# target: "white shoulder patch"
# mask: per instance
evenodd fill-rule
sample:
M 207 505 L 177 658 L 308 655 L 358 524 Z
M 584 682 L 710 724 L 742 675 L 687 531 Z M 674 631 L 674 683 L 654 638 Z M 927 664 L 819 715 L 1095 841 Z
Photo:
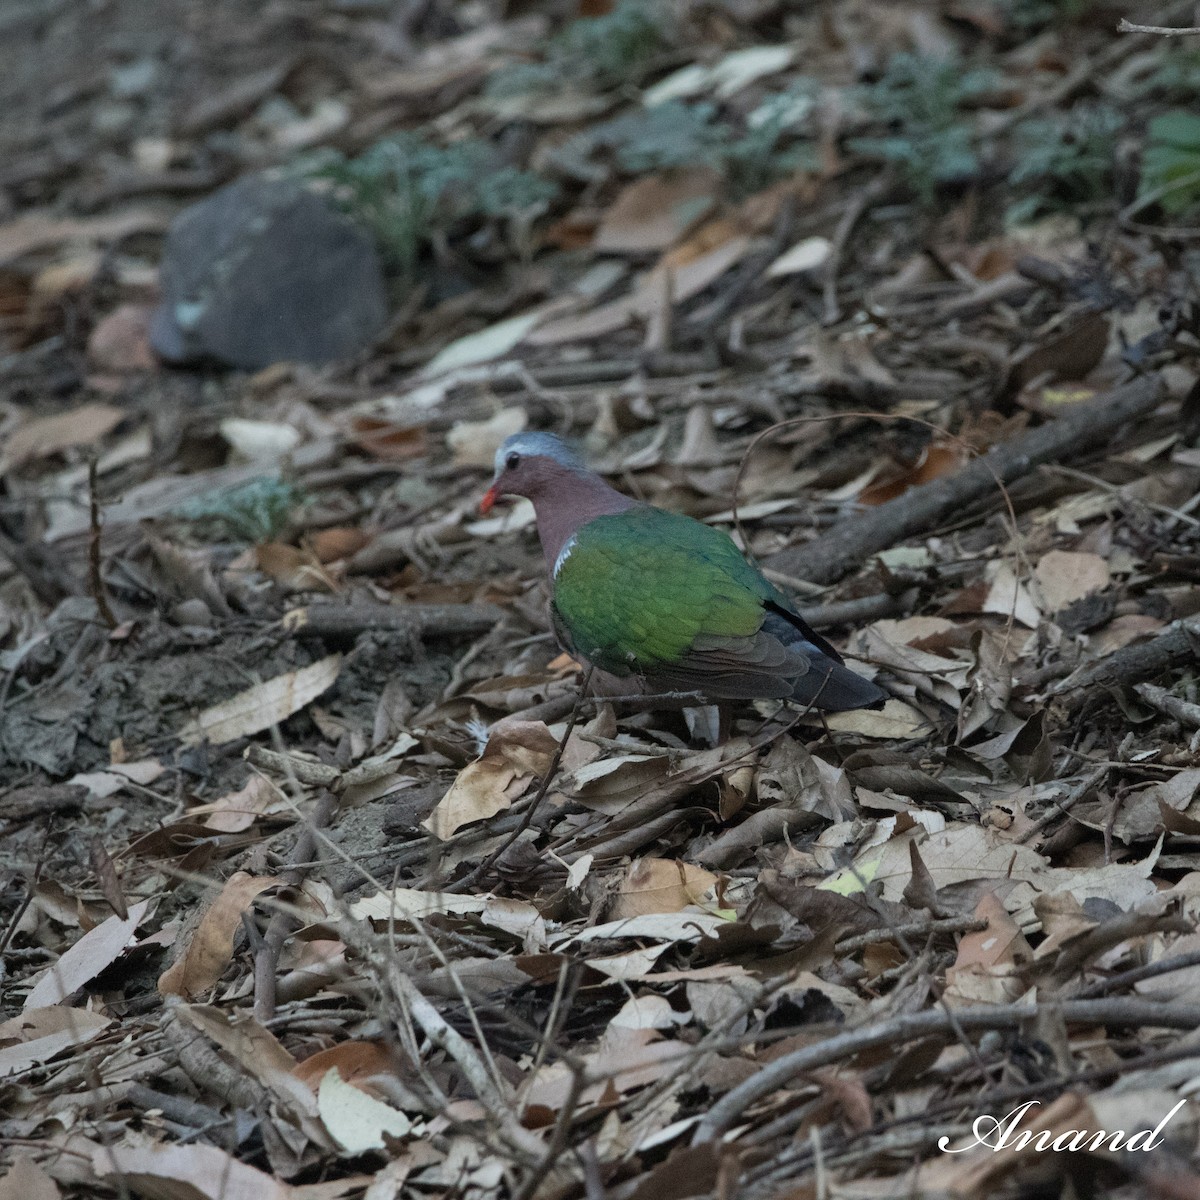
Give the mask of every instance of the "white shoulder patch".
M 576 543 L 577 537 L 573 534 L 563 545 L 554 563 L 552 571 L 552 578 L 557 578 L 563 566 L 571 555 Z

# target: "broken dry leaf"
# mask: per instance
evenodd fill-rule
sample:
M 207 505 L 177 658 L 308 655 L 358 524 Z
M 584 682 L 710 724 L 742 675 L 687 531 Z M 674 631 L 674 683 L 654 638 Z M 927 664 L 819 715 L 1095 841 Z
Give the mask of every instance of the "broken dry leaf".
M 486 819 L 507 808 L 535 776 L 543 776 L 559 743 L 544 723 L 507 720 L 494 727 L 481 758 L 462 769 L 449 790 L 422 825 L 437 837 L 445 840 L 464 824 Z

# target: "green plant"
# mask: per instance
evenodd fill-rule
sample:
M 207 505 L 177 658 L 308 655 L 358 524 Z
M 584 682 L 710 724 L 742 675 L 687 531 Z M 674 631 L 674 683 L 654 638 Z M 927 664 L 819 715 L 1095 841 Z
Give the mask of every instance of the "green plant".
M 490 148 L 480 141 L 463 141 L 441 148 L 415 134 L 404 132 L 379 142 L 354 159 L 336 157 L 315 168 L 314 174 L 333 182 L 337 199 L 373 232 L 389 264 L 411 275 L 421 251 L 434 233 L 467 218 L 523 217 L 547 205 L 557 192 L 556 185 L 534 174 L 511 167 L 494 167 Z
M 724 173 L 735 195 L 756 191 L 812 159 L 812 154 L 807 144 L 782 145 L 787 136 L 783 119 L 765 120 L 741 130 L 717 119 L 715 106 L 705 102 L 688 104 L 678 101 L 671 101 L 646 109 L 636 109 L 580 136 L 574 152 L 585 155 L 605 148 L 623 171 L 635 175 L 687 167 L 710 166 Z
M 176 516 L 213 527 L 219 534 L 257 543 L 272 540 L 284 528 L 291 513 L 303 498 L 302 492 L 293 484 L 277 476 L 264 476 L 239 485 L 221 489 L 209 495 L 196 496 L 178 505 L 173 511 Z
M 493 96 L 509 96 L 532 92 L 555 91 L 566 85 L 590 87 L 599 90 L 616 87 L 636 79 L 667 44 L 659 6 L 650 0 L 621 0 L 611 11 L 603 16 L 573 20 L 547 42 L 541 63 L 517 65 L 495 73 L 488 82 L 487 93 Z
M 783 144 L 787 136 L 787 125 L 781 117 L 747 127 L 742 135 L 729 137 L 722 151 L 722 166 L 735 194 L 747 195 L 766 187 L 776 180 L 801 168 L 816 169 L 817 155 L 808 142 L 799 142 L 785 148 Z
M 1010 176 L 1010 183 L 1031 192 L 1011 206 L 1006 215 L 1009 224 L 1018 224 L 1046 211 L 1057 211 L 1099 201 L 1111 192 L 1116 141 L 1125 121 L 1116 110 L 1104 105 L 1078 105 L 1065 115 L 1025 122 L 1017 128 L 1015 138 L 1017 159 Z
M 888 134 L 850 139 L 850 149 L 894 163 L 923 203 L 931 203 L 939 186 L 967 179 L 977 172 L 979 162 L 973 124 L 964 112 L 965 106 L 996 86 L 993 72 L 977 68 L 965 68 L 961 62 L 901 53 L 892 57 L 884 76 L 862 91 L 865 107 L 879 122 L 889 127 Z
M 1177 47 L 1169 47 L 1160 65 L 1136 86 L 1137 96 L 1156 96 L 1170 101 L 1191 102 L 1200 90 L 1200 52 Z
M 602 144 L 610 147 L 621 170 L 635 175 L 695 165 L 714 165 L 727 139 L 726 130 L 715 123 L 715 106 L 705 103 L 687 104 L 674 100 L 650 108 L 636 109 L 605 124 L 599 132 Z
M 1142 165 L 1141 193 L 1144 198 L 1154 194 L 1165 212 L 1178 215 L 1200 206 L 1200 115 L 1184 111 L 1172 111 L 1154 118 L 1149 124 Z

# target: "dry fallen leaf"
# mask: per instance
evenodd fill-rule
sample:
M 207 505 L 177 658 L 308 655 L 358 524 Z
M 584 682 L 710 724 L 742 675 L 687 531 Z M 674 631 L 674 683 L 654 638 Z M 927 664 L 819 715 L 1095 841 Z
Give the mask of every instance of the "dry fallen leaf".
M 710 168 L 699 168 L 643 176 L 626 187 L 606 210 L 595 235 L 594 247 L 598 252 L 639 254 L 665 250 L 673 245 L 712 210 L 721 185 L 719 174 Z
M 195 745 L 205 741 L 218 745 L 260 732 L 287 719 L 332 686 L 340 670 L 342 655 L 332 654 L 305 667 L 255 685 L 204 711 L 180 730 L 179 738 L 186 745 Z
M 320 1082 L 317 1094 L 318 1112 L 328 1131 L 346 1155 L 354 1156 L 386 1147 L 386 1138 L 399 1138 L 408 1135 L 413 1127 L 411 1120 L 403 1113 L 368 1094 L 352 1084 L 342 1080 L 338 1067 L 329 1068 Z
M 1095 553 L 1081 553 L 1053 550 L 1039 558 L 1035 568 L 1035 581 L 1042 600 L 1042 608 L 1049 613 L 1058 613 L 1072 603 L 1108 586 L 1110 579 L 1109 564 Z
M 242 918 L 256 897 L 268 888 L 279 885 L 279 880 L 273 877 L 252 876 L 244 872 L 236 872 L 226 883 L 205 913 L 180 956 L 158 979 L 159 994 L 192 998 L 212 987 L 220 978 L 233 954 L 235 935 L 242 926 Z
M 59 1200 L 61 1193 L 56 1183 L 40 1166 L 27 1156 L 20 1154 L 15 1157 L 9 1170 L 0 1180 L 0 1200 Z
M 507 720 L 494 726 L 482 756 L 461 771 L 449 790 L 422 825 L 440 839 L 445 840 L 465 824 L 486 819 L 507 808 L 533 778 L 544 775 L 559 742 L 543 722 Z
M 131 906 L 126 920 L 114 915 L 84 934 L 53 964 L 42 973 L 25 999 L 23 1008 L 27 1010 L 59 1004 L 115 961 L 130 943 L 132 936 L 150 908 L 151 900 L 143 900 Z
M 295 1200 L 295 1193 L 288 1185 L 257 1169 L 236 1159 L 219 1147 L 206 1144 L 170 1143 L 117 1144 L 97 1147 L 91 1164 L 96 1176 L 113 1186 L 122 1184 L 150 1200 Z
M 650 913 L 673 913 L 701 902 L 705 894 L 717 881 L 718 876 L 691 864 L 673 860 L 646 858 L 635 860 L 627 869 L 608 917 L 611 921 Z
M 0 459 L 0 475 L 32 460 L 50 455 L 72 447 L 93 445 L 114 429 L 128 415 L 122 409 L 102 404 L 86 404 L 76 410 L 55 416 L 37 417 L 20 426 L 7 437 Z
M 47 1062 L 67 1048 L 88 1042 L 113 1023 L 110 1018 L 88 1010 L 57 1005 L 31 1007 L 0 1025 L 0 1078 L 22 1072 L 35 1065 Z

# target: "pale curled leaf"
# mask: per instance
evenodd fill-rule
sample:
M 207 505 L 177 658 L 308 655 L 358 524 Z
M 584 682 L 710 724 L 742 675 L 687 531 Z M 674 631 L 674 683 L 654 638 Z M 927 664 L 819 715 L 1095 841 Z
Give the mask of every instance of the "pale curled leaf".
M 331 687 L 337 678 L 342 660 L 341 654 L 332 654 L 305 667 L 257 684 L 202 712 L 180 730 L 180 740 L 187 745 L 195 745 L 205 741 L 218 745 L 260 732 L 284 721 Z
M 412 1131 L 412 1122 L 405 1114 L 342 1079 L 338 1067 L 329 1068 L 320 1082 L 317 1094 L 318 1112 L 328 1132 L 346 1155 L 353 1156 L 386 1147 L 385 1135 L 396 1138 L 405 1136 Z

